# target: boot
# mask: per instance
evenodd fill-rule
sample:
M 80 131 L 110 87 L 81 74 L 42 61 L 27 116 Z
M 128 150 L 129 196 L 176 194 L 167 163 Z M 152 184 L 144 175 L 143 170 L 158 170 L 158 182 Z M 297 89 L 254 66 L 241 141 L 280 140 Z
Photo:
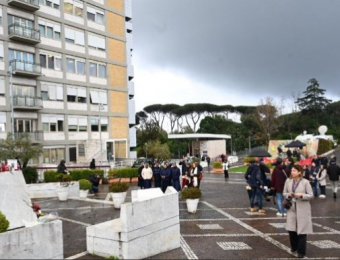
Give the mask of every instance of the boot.
M 335 191 L 333 194 L 333 198 L 336 199 L 337 197 Z

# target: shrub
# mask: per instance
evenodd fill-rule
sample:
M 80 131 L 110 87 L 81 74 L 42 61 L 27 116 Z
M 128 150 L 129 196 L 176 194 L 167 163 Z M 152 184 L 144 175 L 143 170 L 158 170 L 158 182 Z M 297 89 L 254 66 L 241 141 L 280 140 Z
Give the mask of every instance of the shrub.
M 77 181 L 83 179 L 89 179 L 91 175 L 96 174 L 98 174 L 103 180 L 104 174 L 104 170 L 95 170 L 83 169 L 81 170 L 70 170 L 70 176 L 71 176 L 73 180 Z
M 23 168 L 22 170 L 24 178 L 25 178 L 26 184 L 37 183 L 38 177 L 38 173 L 36 168 L 34 167 L 25 167 L 27 168 Z
M 80 190 L 91 190 L 92 186 L 92 183 L 89 181 L 85 179 L 81 179 L 80 181 L 79 179 L 79 184 Z
M 125 192 L 129 189 L 129 185 L 127 183 L 117 182 L 116 183 L 112 183 L 109 187 L 109 191 L 113 193 L 124 192 Z
M 222 163 L 220 162 L 215 162 L 217 161 L 213 162 L 213 168 L 218 169 L 222 169 Z
M 190 188 L 183 189 L 182 192 L 182 198 L 183 200 L 190 199 L 197 199 L 201 198 L 202 194 L 200 189 L 194 187 L 190 187 Z
M 138 168 L 122 168 L 120 169 L 111 169 L 108 174 L 109 178 L 131 178 L 138 177 Z
M 330 140 L 323 139 L 319 139 L 318 149 L 317 151 L 317 155 L 321 155 L 333 149 L 333 142 Z
M 46 183 L 55 182 L 59 182 L 59 180 L 58 179 L 60 174 L 55 171 L 54 171 L 48 170 L 50 171 L 45 171 L 44 174 L 44 180 Z
M 4 216 L 0 210 L 0 233 L 6 232 L 10 224 L 10 223 L 5 216 L 5 214 Z

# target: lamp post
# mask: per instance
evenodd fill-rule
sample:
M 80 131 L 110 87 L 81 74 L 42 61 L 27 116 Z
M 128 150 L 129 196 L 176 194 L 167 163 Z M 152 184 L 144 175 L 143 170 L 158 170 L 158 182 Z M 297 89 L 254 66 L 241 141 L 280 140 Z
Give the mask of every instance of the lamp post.
M 10 100 L 11 116 L 11 126 L 12 138 L 15 139 L 14 130 L 14 110 L 13 105 L 14 107 L 13 96 L 13 75 L 15 72 L 13 74 L 12 62 L 9 67 L 9 71 L 8 72 L 10 75 Z
M 99 120 L 98 124 L 100 137 L 100 157 L 102 160 L 102 139 L 101 124 L 101 110 L 105 109 L 104 108 L 102 103 L 100 103 L 98 104 L 99 110 Z
M 251 137 L 249 132 L 249 154 L 251 151 Z
M 233 149 L 232 140 L 232 136 L 230 134 L 231 144 L 231 155 L 233 155 Z

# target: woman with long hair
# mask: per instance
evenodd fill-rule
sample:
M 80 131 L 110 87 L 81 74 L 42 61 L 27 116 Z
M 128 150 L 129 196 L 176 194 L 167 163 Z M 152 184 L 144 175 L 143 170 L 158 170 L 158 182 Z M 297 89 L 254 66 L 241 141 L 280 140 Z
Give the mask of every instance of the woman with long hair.
M 317 176 L 317 179 L 319 184 L 321 195 L 318 197 L 322 198 L 326 198 L 326 184 L 327 170 L 327 166 L 323 164 L 322 164 L 319 172 Z
M 298 165 L 293 165 L 290 178 L 286 180 L 284 188 L 283 194 L 286 198 L 284 205 L 287 210 L 287 218 L 286 229 L 289 233 L 292 254 L 297 252 L 299 258 L 304 258 L 306 254 L 307 238 L 307 234 L 313 234 L 312 223 L 311 206 L 309 201 L 313 198 L 313 193 L 312 188 L 308 181 L 302 177 L 303 171 L 302 167 Z

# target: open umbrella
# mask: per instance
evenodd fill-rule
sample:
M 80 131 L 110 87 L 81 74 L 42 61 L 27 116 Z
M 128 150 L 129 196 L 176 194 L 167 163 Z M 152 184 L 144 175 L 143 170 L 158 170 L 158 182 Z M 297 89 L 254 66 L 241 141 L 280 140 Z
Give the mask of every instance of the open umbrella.
M 271 154 L 265 150 L 261 149 L 262 150 L 252 150 L 248 156 L 249 157 L 271 157 Z
M 294 140 L 296 141 L 293 141 L 290 143 L 284 146 L 287 148 L 299 148 L 305 146 L 306 146 L 306 144 L 298 140 Z

